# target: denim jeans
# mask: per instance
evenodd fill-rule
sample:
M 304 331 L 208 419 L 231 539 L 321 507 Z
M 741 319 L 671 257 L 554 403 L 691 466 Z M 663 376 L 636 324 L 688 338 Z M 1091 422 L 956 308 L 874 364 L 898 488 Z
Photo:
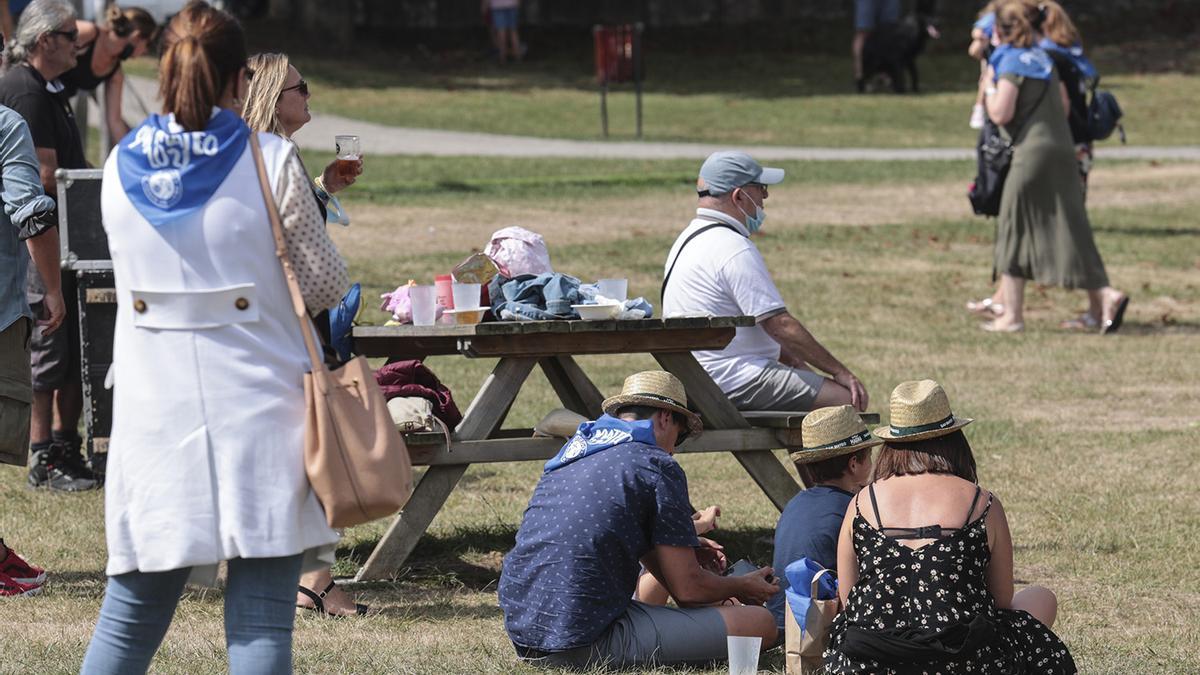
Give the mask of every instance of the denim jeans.
M 303 554 L 288 557 L 229 560 L 225 597 L 225 629 L 230 674 L 292 673 L 291 653 L 295 598 Z M 133 572 L 110 577 L 98 622 L 81 669 L 81 675 L 145 673 L 168 628 L 191 568 L 162 572 Z

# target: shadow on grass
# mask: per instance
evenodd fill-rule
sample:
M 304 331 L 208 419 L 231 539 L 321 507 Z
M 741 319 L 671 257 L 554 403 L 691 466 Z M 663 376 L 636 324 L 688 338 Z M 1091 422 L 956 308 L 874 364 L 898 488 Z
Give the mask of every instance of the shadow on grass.
M 1200 237 L 1200 228 L 1147 227 L 1093 226 L 1093 231 L 1097 233 L 1116 234 L 1157 238 L 1178 237 Z
M 509 525 L 462 527 L 447 535 L 426 534 L 395 577 L 406 582 L 428 587 L 462 588 L 478 591 L 494 591 L 499 579 L 503 556 L 514 547 L 517 527 Z M 743 558 L 761 566 L 772 564 L 774 529 L 762 527 L 740 529 L 721 529 L 706 535 L 723 546 L 731 564 Z M 379 539 L 371 538 L 339 550 L 339 557 L 357 561 L 366 561 Z

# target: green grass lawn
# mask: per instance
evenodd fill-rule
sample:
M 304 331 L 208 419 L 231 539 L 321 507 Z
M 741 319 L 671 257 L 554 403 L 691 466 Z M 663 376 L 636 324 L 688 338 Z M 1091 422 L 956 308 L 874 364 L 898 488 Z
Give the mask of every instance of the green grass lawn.
M 976 134 L 966 126 L 975 90 L 978 67 L 957 51 L 941 51 L 922 57 L 923 94 L 905 96 L 852 94 L 848 57 L 824 55 L 738 53 L 707 54 L 700 50 L 692 53 L 649 54 L 644 103 L 645 139 L 655 141 L 696 141 L 720 143 L 852 147 L 945 147 L 970 145 Z M 432 62 L 407 58 L 372 68 L 356 68 L 349 77 L 350 64 L 326 55 L 297 57 L 298 66 L 313 85 L 315 110 L 398 126 L 477 131 L 546 137 L 593 139 L 601 136 L 597 90 L 590 79 L 590 55 L 574 53 L 506 68 L 476 61 Z M 1097 51 L 1105 86 L 1115 92 L 1124 107 L 1131 144 L 1184 144 L 1200 135 L 1200 121 L 1188 111 L 1200 96 L 1200 80 L 1178 72 L 1147 73 L 1129 69 L 1118 46 Z M 627 85 L 609 96 L 611 137 L 631 139 L 635 132 L 634 95 Z
M 644 105 L 646 141 L 687 141 L 752 145 L 859 147 L 970 147 L 977 134 L 966 126 L 978 76 L 977 65 L 949 43 L 921 58 L 923 93 L 919 95 L 852 94 L 849 57 L 841 55 L 699 49 L 648 53 Z M 311 107 L 316 111 L 398 126 L 579 139 L 601 139 L 598 90 L 591 79 L 591 49 L 573 48 L 505 68 L 462 52 L 431 54 L 382 50 L 308 53 L 309 46 L 295 45 L 292 58 L 312 87 Z M 1200 134 L 1200 117 L 1191 113 L 1200 97 L 1199 50 L 1166 39 L 1157 43 L 1116 44 L 1096 49 L 1092 56 L 1105 76 L 1103 84 L 1120 98 L 1131 145 L 1191 144 Z M 621 86 L 609 96 L 611 135 L 615 140 L 635 137 L 634 97 L 630 86 Z M 154 62 L 144 58 L 129 66 L 134 73 L 153 75 Z
M 1057 630 L 1085 673 L 1200 673 L 1200 502 L 1191 496 L 1200 476 L 1196 455 L 1200 429 L 1200 246 L 1198 165 L 1102 164 L 1095 170 L 1091 199 L 1093 226 L 1112 281 L 1133 296 L 1125 327 L 1113 338 L 1063 333 L 1056 324 L 1084 307 L 1082 293 L 1030 287 L 1026 334 L 986 335 L 962 309 L 962 302 L 989 292 L 992 224 L 965 214 L 965 163 L 789 163 L 789 181 L 770 192 L 768 224 L 758 243 L 791 310 L 868 385 L 872 410 L 886 413 L 887 392 L 899 381 L 930 376 L 944 383 L 957 413 L 978 419 L 967 431 L 979 463 L 981 482 L 1002 497 L 1014 531 L 1017 581 L 1051 586 L 1061 598 Z M 427 279 L 484 244 L 492 230 L 516 221 L 546 234 L 556 268 L 589 279 L 618 274 L 630 277 L 631 293 L 655 296 L 665 252 L 691 213 L 690 163 L 376 158 L 345 201 L 356 223 L 333 233 L 371 297 L 409 278 Z M 298 673 L 535 673 L 514 662 L 494 595 L 499 568 L 539 472 L 538 463 L 474 465 L 396 580 L 355 589 L 374 615 L 349 622 L 299 618 L 294 649 Z M 0 636 L 0 673 L 64 673 L 77 671 L 101 601 L 104 555 L 102 494 L 58 495 L 27 490 L 19 469 L 0 468 L 0 535 L 53 575 L 42 597 L 4 601 L 22 628 Z M 717 536 L 733 556 L 769 562 L 776 512 L 730 456 L 682 456 L 696 504 L 720 503 L 725 515 Z M 220 590 L 188 592 L 153 671 L 190 674 L 220 671 L 224 663 Z M 465 406 L 495 361 L 437 356 L 429 362 Z M 646 356 L 580 358 L 603 392 L 616 392 L 625 374 L 655 365 Z M 536 372 L 512 409 L 509 426 L 529 426 L 557 403 L 547 382 Z M 382 522 L 349 530 L 339 550 L 338 574 L 351 575 L 386 529 Z M 778 652 L 763 659 L 764 670 L 783 672 Z

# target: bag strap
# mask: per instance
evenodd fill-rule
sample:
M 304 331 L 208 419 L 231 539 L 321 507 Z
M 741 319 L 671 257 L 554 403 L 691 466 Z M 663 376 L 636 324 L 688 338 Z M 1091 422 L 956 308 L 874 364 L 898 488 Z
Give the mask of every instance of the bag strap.
M 833 575 L 836 579 L 836 574 L 834 571 L 827 568 L 823 568 L 814 575 L 811 583 L 810 592 L 810 597 L 813 601 L 818 599 L 818 585 L 822 576 L 829 574 Z
M 721 222 L 714 222 L 695 231 L 684 240 L 679 249 L 664 278 L 660 291 L 660 302 L 665 302 L 665 291 L 673 270 L 679 259 L 686 245 L 701 234 L 714 228 L 722 227 L 741 235 L 741 232 L 729 224 Z
M 1038 109 L 1051 87 L 1052 80 L 1048 79 L 1046 81 L 1046 85 L 1039 97 L 1030 111 L 1030 116 L 1032 116 Z M 1009 148 L 1014 147 L 1015 140 L 1029 123 L 1029 119 L 1024 121 L 1021 129 L 1011 136 L 1011 139 L 1008 143 Z
M 292 301 L 293 310 L 299 321 L 301 331 L 310 359 L 313 373 L 326 367 L 315 344 L 312 327 L 292 264 L 288 256 L 277 205 L 270 187 L 264 161 L 256 132 L 251 131 L 249 140 L 257 171 L 259 181 L 275 242 L 275 252 L 281 264 Z

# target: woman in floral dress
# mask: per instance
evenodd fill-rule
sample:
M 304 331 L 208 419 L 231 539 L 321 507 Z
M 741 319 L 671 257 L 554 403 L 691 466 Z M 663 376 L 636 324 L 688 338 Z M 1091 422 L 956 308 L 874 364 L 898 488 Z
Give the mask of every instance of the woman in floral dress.
M 841 529 L 838 554 L 839 592 L 845 610 L 835 619 L 824 661 L 830 673 L 998 673 L 1068 674 L 1078 672 L 1067 648 L 1050 629 L 1057 611 L 1057 600 L 1050 590 L 1034 585 L 1014 594 L 1012 540 L 1000 499 L 976 484 L 975 460 L 961 428 L 973 420 L 954 417 L 943 389 L 931 380 L 901 383 L 892 393 L 890 426 L 875 431 L 885 442 L 876 461 L 875 480 L 852 501 Z

